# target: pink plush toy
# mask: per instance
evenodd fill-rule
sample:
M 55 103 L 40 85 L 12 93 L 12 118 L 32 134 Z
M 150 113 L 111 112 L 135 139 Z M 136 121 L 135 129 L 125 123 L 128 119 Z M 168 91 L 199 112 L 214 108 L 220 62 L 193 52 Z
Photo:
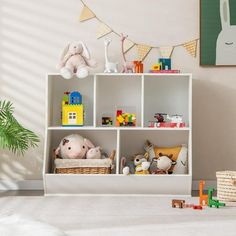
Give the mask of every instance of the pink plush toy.
M 78 78 L 84 78 L 88 76 L 89 72 L 88 68 L 90 67 L 94 67 L 97 65 L 96 64 L 95 60 L 91 59 L 89 51 L 86 46 L 83 42 L 79 41 L 80 42 L 73 42 L 68 44 L 63 51 L 61 57 L 60 62 L 58 66 L 59 67 L 61 76 L 66 79 L 71 79 L 75 73 Z
M 55 154 L 59 156 L 64 159 L 82 159 L 86 157 L 86 154 L 89 149 L 90 148 L 94 148 L 94 146 L 91 141 L 77 134 L 71 134 L 71 135 L 64 137 L 61 141 L 58 147 L 55 151 Z

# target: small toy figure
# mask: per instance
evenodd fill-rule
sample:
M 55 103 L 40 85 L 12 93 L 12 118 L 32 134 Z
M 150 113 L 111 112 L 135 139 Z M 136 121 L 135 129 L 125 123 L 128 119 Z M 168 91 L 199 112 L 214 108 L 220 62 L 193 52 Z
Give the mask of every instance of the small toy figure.
M 77 91 L 72 91 L 74 92 L 65 92 L 62 101 L 62 125 L 65 126 L 83 126 L 84 120 L 84 110 L 82 102 L 82 98 L 81 94 Z
M 172 202 L 172 208 L 184 208 L 185 200 L 183 200 L 173 199 Z
M 113 118 L 111 117 L 105 116 L 107 117 L 102 117 L 102 126 L 112 126 L 113 124 Z
M 108 59 L 108 48 L 111 42 L 111 39 L 104 39 L 105 53 L 105 68 L 104 73 L 116 73 L 118 72 L 118 68 L 117 70 L 118 63 L 110 62 Z
M 203 209 L 201 205 L 194 205 L 192 208 L 195 210 L 202 210 Z
M 163 171 L 167 174 L 172 174 L 172 171 L 169 171 L 173 165 L 176 165 L 176 161 L 174 161 L 172 160 L 173 154 L 167 155 L 161 153 L 160 152 L 158 157 L 155 157 L 151 160 L 156 161 L 156 163 L 157 169 Z M 153 173 L 154 175 L 154 172 Z
M 92 67 L 96 67 L 96 61 L 90 58 L 90 53 L 85 44 L 81 41 L 77 42 L 73 42 L 68 44 L 63 51 L 61 57 L 58 67 L 60 71 L 61 76 L 65 79 L 71 79 L 75 73 L 78 78 L 83 78 L 87 77 L 89 73 L 88 69 Z
M 134 114 L 127 113 L 123 113 L 123 111 L 121 110 L 117 110 L 116 117 L 116 126 L 136 126 L 136 115 Z
M 161 69 L 161 63 L 157 63 L 153 65 L 152 64 L 151 70 L 156 71 L 160 71 Z
M 124 36 L 122 32 L 121 35 L 121 40 L 122 56 L 123 61 L 122 65 L 122 69 L 121 73 L 132 73 L 136 72 L 134 70 L 135 66 L 134 63 L 126 60 L 124 49 L 124 42 L 128 36 L 129 35 Z
M 169 58 L 159 58 L 159 62 L 161 65 L 161 70 L 171 70 L 171 59 Z
M 173 123 L 182 123 L 183 121 L 183 119 L 181 115 L 167 115 L 166 119 L 170 122 Z
M 144 65 L 143 65 L 142 61 L 133 61 L 134 65 L 135 65 L 134 69 L 135 73 L 143 73 L 144 69 Z
M 150 166 L 150 162 L 148 162 L 148 155 L 138 154 L 136 154 L 134 160 L 135 170 L 135 174 L 145 174 L 143 175 L 149 174 L 149 171 L 148 170 Z
M 208 205 L 208 195 L 203 193 L 205 182 L 206 181 L 200 180 L 199 183 L 199 205 L 204 206 L 204 205 Z
M 154 118 L 158 119 L 157 120 L 157 122 L 165 122 L 165 117 L 168 115 L 165 113 L 155 113 Z
M 214 190 L 214 188 L 209 188 L 208 191 L 208 205 L 209 207 L 216 206 L 214 207 L 219 208 L 221 206 L 225 206 L 225 203 L 219 202 L 219 200 L 215 200 L 212 198 Z

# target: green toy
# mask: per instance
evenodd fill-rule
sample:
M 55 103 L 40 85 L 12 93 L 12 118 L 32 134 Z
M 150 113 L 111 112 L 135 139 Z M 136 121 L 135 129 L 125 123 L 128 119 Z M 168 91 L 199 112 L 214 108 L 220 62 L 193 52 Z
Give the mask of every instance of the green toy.
M 221 206 L 225 206 L 225 203 L 219 202 L 219 200 L 216 200 L 212 198 L 214 190 L 214 188 L 208 188 L 208 205 L 209 207 L 216 206 L 214 207 L 219 208 Z

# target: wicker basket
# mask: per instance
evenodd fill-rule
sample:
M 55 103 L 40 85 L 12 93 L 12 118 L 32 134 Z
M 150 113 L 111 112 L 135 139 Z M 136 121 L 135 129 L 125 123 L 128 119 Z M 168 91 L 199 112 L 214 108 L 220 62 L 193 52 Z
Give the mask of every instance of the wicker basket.
M 113 168 L 113 163 L 115 155 L 115 151 L 113 151 L 109 158 L 103 159 L 62 159 L 54 156 L 54 173 L 63 174 L 111 174 L 111 172 Z
M 236 201 L 236 171 L 218 171 L 220 172 L 216 172 L 217 182 L 217 196 L 220 201 L 231 202 L 232 202 Z

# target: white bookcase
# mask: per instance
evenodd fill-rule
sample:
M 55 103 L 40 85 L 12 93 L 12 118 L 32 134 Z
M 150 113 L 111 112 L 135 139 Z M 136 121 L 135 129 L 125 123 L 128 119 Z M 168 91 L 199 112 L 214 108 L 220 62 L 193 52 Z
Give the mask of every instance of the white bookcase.
M 45 190 L 45 195 L 56 194 L 139 194 L 190 195 L 192 182 L 192 74 L 105 74 L 104 73 L 91 75 L 87 78 L 80 80 L 76 78 L 69 80 L 65 80 L 58 74 L 47 74 L 47 80 L 46 97 L 47 102 L 46 107 L 46 122 L 44 167 L 43 171 Z M 117 150 L 114 173 L 109 175 L 90 175 L 56 174 L 52 173 L 52 155 L 53 149 L 57 147 L 61 139 L 65 136 L 72 133 L 77 133 L 88 138 L 96 145 L 103 147 L 104 151 L 110 153 L 113 149 Z M 136 175 L 124 176 L 119 173 L 119 163 L 122 156 L 128 157 L 138 152 L 144 152 L 143 147 L 146 139 L 160 146 L 171 146 L 185 144 L 188 146 L 188 173 L 184 175 Z M 79 90 L 83 97 L 83 103 L 85 107 L 85 125 L 82 127 L 61 127 L 61 102 L 64 91 Z M 101 122 L 101 118 L 103 114 L 111 114 L 115 117 L 116 108 L 120 106 L 127 107 L 135 107 L 137 118 L 137 123 L 136 127 L 102 127 Z M 181 114 L 188 126 L 184 128 L 148 128 L 148 121 L 153 119 L 154 113 L 163 112 L 171 114 Z

